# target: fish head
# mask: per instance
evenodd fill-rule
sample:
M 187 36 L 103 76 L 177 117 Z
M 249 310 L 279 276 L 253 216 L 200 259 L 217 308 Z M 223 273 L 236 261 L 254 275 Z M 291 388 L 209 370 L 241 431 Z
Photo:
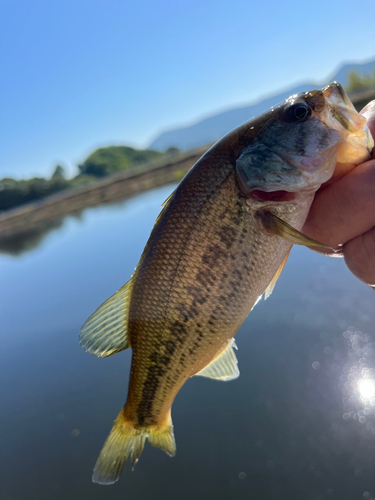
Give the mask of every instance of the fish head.
M 366 123 L 366 118 L 357 112 L 340 84 L 335 81 L 321 90 L 316 90 L 293 95 L 261 116 L 249 143 L 240 151 L 236 161 L 237 178 L 242 191 L 247 197 L 254 193 L 285 193 L 279 201 L 287 201 L 293 197 L 287 193 L 305 192 L 314 192 L 332 176 L 337 162 L 345 162 L 358 164 L 370 158 L 374 142 Z

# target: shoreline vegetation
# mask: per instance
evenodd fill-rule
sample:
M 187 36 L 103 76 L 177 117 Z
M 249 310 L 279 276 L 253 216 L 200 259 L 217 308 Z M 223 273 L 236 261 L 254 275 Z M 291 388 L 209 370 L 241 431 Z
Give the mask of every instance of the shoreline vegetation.
M 127 171 L 135 167 L 147 164 L 151 166 L 162 159 L 174 158 L 180 152 L 175 148 L 170 148 L 164 153 L 152 150 L 140 150 L 125 146 L 110 146 L 100 148 L 94 151 L 82 164 L 78 165 L 78 174 L 70 180 L 66 178 L 64 169 L 61 165 L 57 165 L 50 179 L 36 177 L 26 180 L 17 180 L 10 178 L 4 178 L 0 180 L 0 212 L 43 199 L 49 196 L 65 190 L 88 186 L 94 182 L 117 173 Z
M 171 157 L 166 156 L 162 161 L 144 164 L 106 177 L 79 188 L 68 189 L 40 200 L 17 207 L 0 213 L 0 252 L 16 255 L 36 247 L 47 233 L 60 227 L 65 216 L 70 215 L 78 215 L 83 209 L 122 200 L 144 191 L 168 184 L 179 182 L 192 166 L 205 152 L 209 146 L 201 148 Z
M 57 165 L 51 179 L 31 179 L 27 181 L 16 181 L 12 179 L 0 179 L 0 252 L 4 251 L 15 255 L 38 244 L 46 233 L 61 226 L 63 218 L 67 215 L 79 214 L 83 209 L 124 199 L 146 190 L 179 181 L 210 146 L 182 153 L 176 148 L 171 148 L 164 153 L 150 150 L 137 150 L 124 146 L 113 146 L 106 148 L 101 148 L 92 153 L 78 168 L 80 173 L 74 178 L 69 180 L 65 178 L 63 167 Z M 375 86 L 368 87 L 368 76 L 364 86 L 354 73 L 349 79 L 350 96 L 357 110 L 361 109 L 371 100 L 375 98 Z M 375 83 L 375 73 L 373 79 L 370 84 Z

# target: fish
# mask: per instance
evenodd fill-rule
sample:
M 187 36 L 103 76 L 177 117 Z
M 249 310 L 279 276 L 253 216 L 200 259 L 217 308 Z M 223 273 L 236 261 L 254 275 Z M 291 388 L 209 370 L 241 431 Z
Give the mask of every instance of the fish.
M 80 330 L 80 343 L 85 350 L 99 357 L 107 357 L 128 348 L 133 349 L 127 400 L 116 419 L 94 468 L 93 481 L 100 484 L 111 484 L 118 480 L 129 455 L 133 469 L 140 456 L 146 441 L 173 456 L 176 450 L 171 413 L 173 399 L 191 376 L 199 376 L 224 381 L 235 380 L 239 375 L 234 336 L 252 309 L 262 296 L 269 297 L 284 267 L 293 244 L 324 248 L 330 248 L 300 233 L 316 191 L 331 177 L 337 162 L 357 164 L 369 159 L 374 143 L 364 117 L 357 112 L 340 84 L 335 81 L 322 89 L 293 95 L 281 103 L 230 132 L 210 148 L 190 170 L 164 204 L 131 279 L 92 314 Z

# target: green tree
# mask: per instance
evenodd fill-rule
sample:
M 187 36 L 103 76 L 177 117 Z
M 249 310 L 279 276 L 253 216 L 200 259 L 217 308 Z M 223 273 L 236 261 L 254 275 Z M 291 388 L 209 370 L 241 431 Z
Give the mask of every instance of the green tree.
M 372 73 L 368 73 L 360 74 L 355 71 L 350 71 L 348 74 L 348 83 L 345 89 L 349 92 L 352 92 L 360 90 L 371 87 L 375 85 L 375 67 Z
M 91 175 L 97 177 L 102 177 L 143 164 L 156 160 L 162 157 L 164 154 L 153 150 L 140 150 L 125 146 L 113 146 L 105 148 L 100 148 L 93 152 L 82 164 L 78 166 L 81 175 Z
M 180 154 L 180 150 L 176 147 L 169 147 L 164 153 L 170 157 L 175 157 L 179 155 Z
M 0 181 L 0 211 L 8 210 L 15 207 L 31 202 L 40 200 L 48 196 L 66 189 L 83 186 L 95 181 L 95 179 L 137 166 L 141 164 L 145 164 L 163 157 L 164 153 L 151 150 L 140 150 L 124 146 L 112 146 L 114 147 L 102 148 L 95 151 L 88 157 L 82 165 L 79 165 L 80 174 L 72 179 L 66 179 L 65 169 L 60 165 L 56 166 L 50 179 L 38 178 L 17 181 L 11 178 L 5 178 Z
M 50 180 L 42 178 L 34 178 L 26 180 L 22 180 L 18 181 L 10 178 L 5 178 L 0 181 L 0 211 L 10 209 L 23 204 L 39 200 L 70 187 L 69 181 L 63 178 L 54 178 Z
M 51 179 L 65 179 L 65 177 L 66 177 L 64 168 L 60 165 L 56 165 L 54 172 L 52 175 Z

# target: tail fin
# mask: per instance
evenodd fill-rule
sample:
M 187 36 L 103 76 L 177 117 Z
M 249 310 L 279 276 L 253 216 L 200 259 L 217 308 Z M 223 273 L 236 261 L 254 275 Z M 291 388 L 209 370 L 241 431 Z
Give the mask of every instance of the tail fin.
M 146 438 L 148 438 L 151 445 L 159 448 L 166 452 L 172 457 L 175 453 L 176 449 L 171 418 L 166 426 L 160 428 L 153 426 L 148 428 L 136 429 L 132 424 L 126 420 L 123 409 L 121 410 L 103 447 L 95 466 L 93 476 L 93 482 L 101 484 L 112 484 L 118 480 L 122 472 L 125 463 L 129 455 L 131 455 L 132 469 L 138 460 L 143 450 Z

